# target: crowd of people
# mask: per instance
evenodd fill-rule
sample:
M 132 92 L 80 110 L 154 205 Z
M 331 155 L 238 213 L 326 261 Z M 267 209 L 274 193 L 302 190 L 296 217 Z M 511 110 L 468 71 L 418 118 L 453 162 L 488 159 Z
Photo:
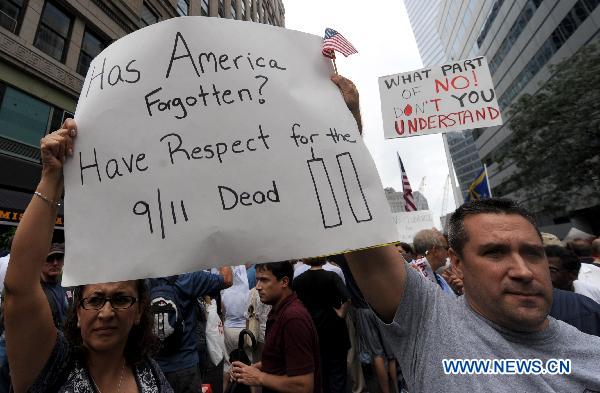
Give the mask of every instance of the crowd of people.
M 552 235 L 540 233 L 532 216 L 518 204 L 506 199 L 493 198 L 465 203 L 452 214 L 446 234 L 434 229 L 417 232 L 411 244 L 401 243 L 321 258 L 240 265 L 159 278 L 92 284 L 66 289 L 59 284 L 66 251 L 62 244 L 51 244 L 57 206 L 63 192 L 62 165 L 72 152 L 77 133 L 75 121 L 68 119 L 60 129 L 41 140 L 42 178 L 13 238 L 4 279 L 0 349 L 0 391 L 31 392 L 200 392 L 209 389 L 213 392 L 395 392 L 524 391 L 533 392 L 600 391 L 600 296 L 600 239 L 575 241 L 565 244 Z M 447 360 L 474 360 L 538 360 L 544 363 L 539 371 L 448 369 Z M 349 80 L 336 76 L 331 79 L 337 84 L 353 115 L 358 119 L 358 92 Z M 557 359 L 569 360 L 568 372 L 552 372 L 549 361 Z

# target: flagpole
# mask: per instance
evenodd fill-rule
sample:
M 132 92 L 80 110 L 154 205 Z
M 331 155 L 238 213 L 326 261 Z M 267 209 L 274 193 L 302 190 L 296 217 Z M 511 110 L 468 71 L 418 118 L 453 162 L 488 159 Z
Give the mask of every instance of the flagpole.
M 332 59 L 335 73 L 338 74 L 337 65 L 336 66 L 336 61 L 335 57 Z
M 458 187 L 456 183 L 455 174 L 452 159 L 450 152 L 446 133 L 442 133 L 442 136 L 447 160 L 449 174 L 451 182 L 452 190 L 455 202 L 455 209 L 462 205 L 463 201 L 462 194 Z
M 493 196 L 491 191 L 490 182 L 487 169 L 487 166 L 484 162 L 484 173 L 485 171 L 486 182 L 490 198 L 494 197 Z

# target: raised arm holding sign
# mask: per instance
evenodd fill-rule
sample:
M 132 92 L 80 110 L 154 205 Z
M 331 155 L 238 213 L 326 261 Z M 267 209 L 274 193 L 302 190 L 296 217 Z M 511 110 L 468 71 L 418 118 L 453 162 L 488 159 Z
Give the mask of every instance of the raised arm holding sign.
M 75 313 L 68 316 L 64 333 L 58 332 L 53 322 L 50 307 L 40 283 L 40 272 L 50 245 L 58 203 L 63 189 L 63 164 L 73 153 L 76 128 L 73 119 L 67 119 L 62 128 L 42 139 L 41 152 L 43 166 L 41 180 L 17 230 L 11 252 L 11 263 L 8 268 L 5 283 L 6 293 L 4 315 L 12 384 L 16 392 L 74 391 L 75 387 L 87 391 L 156 391 L 172 392 L 159 367 L 149 356 L 153 350 L 156 338 L 152 335 L 148 293 L 144 280 L 114 282 L 81 286 L 75 292 Z M 142 387 L 137 384 L 142 375 L 151 376 Z

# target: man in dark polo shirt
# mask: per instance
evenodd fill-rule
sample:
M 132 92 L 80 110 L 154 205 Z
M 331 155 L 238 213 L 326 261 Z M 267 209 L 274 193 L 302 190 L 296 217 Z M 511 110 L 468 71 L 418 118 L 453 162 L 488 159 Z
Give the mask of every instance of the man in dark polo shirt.
M 322 393 L 318 338 L 316 328 L 309 313 L 294 293 L 292 287 L 293 267 L 290 261 L 256 265 L 256 286 L 261 302 L 273 306 L 267 321 L 265 343 L 262 355 L 262 361 L 249 366 L 239 362 L 233 362 L 231 376 L 237 382 L 252 386 L 263 386 L 262 393 L 277 392 Z

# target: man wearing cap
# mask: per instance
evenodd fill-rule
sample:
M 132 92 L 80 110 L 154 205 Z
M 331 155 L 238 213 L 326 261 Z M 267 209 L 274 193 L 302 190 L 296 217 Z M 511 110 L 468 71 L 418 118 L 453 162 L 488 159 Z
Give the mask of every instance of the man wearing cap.
M 63 322 L 66 318 L 67 308 L 67 291 L 62 287 L 60 282 L 64 264 L 64 243 L 53 243 L 42 267 L 41 278 L 42 287 L 49 302 L 54 322 L 57 328 L 61 328 Z
M 41 284 L 50 306 L 55 326 L 60 330 L 66 317 L 67 309 L 67 293 L 66 289 L 62 287 L 60 283 L 64 261 L 64 243 L 53 243 L 42 267 L 42 272 L 40 278 Z M 4 334 L 4 326 L 0 323 L 0 393 L 10 392 L 10 374 L 8 362 L 6 355 L 6 344 Z M 2 285 L 4 280 L 2 277 Z

